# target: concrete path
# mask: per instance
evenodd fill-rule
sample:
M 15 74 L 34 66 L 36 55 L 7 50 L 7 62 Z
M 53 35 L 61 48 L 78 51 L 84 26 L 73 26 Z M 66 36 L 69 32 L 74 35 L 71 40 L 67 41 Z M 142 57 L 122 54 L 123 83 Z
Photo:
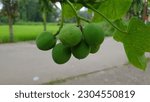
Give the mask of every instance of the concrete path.
M 98 53 L 94 54 L 95 55 L 90 54 L 86 59 L 80 60 L 75 59 L 73 56 L 69 62 L 63 65 L 58 65 L 53 62 L 51 55 L 51 51 L 42 51 L 38 50 L 33 42 L 16 43 L 12 44 L 0 44 L 0 84 L 41 84 L 49 82 L 52 84 L 150 84 L 150 70 L 146 71 L 147 72 L 142 72 L 134 68 L 132 68 L 125 64 L 128 62 L 125 53 L 121 44 L 116 42 L 111 38 L 106 38 Z M 141 79 L 141 81 L 137 80 Z
M 141 71 L 134 68 L 130 65 L 120 65 L 122 66 L 113 67 L 109 69 L 105 70 L 103 70 L 89 74 L 85 76 L 75 77 L 71 79 L 68 78 L 68 79 L 61 82 L 56 83 L 54 84 L 71 85 L 88 85 L 86 84 L 91 85 L 150 85 L 150 68 L 148 68 L 146 72 Z M 150 67 L 150 62 L 148 66 Z

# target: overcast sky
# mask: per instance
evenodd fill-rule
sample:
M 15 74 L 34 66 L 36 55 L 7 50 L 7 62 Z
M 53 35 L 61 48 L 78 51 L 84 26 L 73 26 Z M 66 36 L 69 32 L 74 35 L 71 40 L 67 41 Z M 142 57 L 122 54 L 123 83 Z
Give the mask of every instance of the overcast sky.
M 0 2 L 0 9 L 2 9 L 2 4 Z

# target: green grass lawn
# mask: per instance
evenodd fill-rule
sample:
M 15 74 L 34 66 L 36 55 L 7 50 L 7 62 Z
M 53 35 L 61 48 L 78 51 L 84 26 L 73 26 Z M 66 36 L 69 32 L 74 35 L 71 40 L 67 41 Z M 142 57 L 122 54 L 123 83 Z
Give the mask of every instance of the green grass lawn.
M 16 42 L 20 41 L 35 40 L 36 36 L 42 32 L 43 30 L 43 25 L 41 24 L 37 24 L 39 25 L 16 25 L 12 26 L 14 27 L 14 41 Z M 1 25 L 0 28 L 0 43 L 4 43 L 9 42 L 9 29 L 8 25 Z M 56 32 L 58 28 L 57 24 L 48 24 L 47 27 L 47 31 L 49 31 L 53 33 L 54 33 Z
M 13 26 L 14 28 L 14 41 L 17 42 L 22 41 L 35 40 L 36 36 L 42 32 L 43 31 L 43 27 L 42 23 L 20 23 L 22 24 L 17 24 Z M 9 42 L 9 29 L 8 25 L 0 25 L 0 43 L 5 43 Z M 109 25 L 104 23 L 103 25 L 103 23 L 99 26 L 101 26 L 105 33 L 105 36 L 111 36 L 113 31 L 115 30 Z M 58 30 L 59 26 L 58 27 L 57 23 L 51 23 L 47 24 L 47 31 L 49 31 L 53 33 L 54 33 Z

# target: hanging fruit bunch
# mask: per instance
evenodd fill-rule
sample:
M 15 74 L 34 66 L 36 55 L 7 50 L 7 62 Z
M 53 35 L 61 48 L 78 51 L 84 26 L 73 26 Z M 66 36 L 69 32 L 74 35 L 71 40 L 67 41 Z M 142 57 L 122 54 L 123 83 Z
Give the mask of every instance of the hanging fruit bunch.
M 146 24 L 143 20 L 143 16 L 141 13 L 141 18 L 137 9 L 140 9 L 142 14 L 142 10 L 144 13 L 146 12 L 141 9 L 142 6 L 138 4 L 135 7 L 134 3 L 134 8 L 136 7 L 136 11 L 138 15 L 133 15 L 127 19 L 127 15 L 126 14 L 130 11 L 131 7 L 136 0 L 81 0 L 50 0 L 50 3 L 54 4 L 54 6 L 57 1 L 61 4 L 61 21 L 59 29 L 55 34 L 46 31 L 41 33 L 36 39 L 36 44 L 39 49 L 44 51 L 52 49 L 52 57 L 55 63 L 59 64 L 63 64 L 67 62 L 68 62 L 72 55 L 76 58 L 79 59 L 83 59 L 87 57 L 90 53 L 92 54 L 97 53 L 104 40 L 104 30 L 100 27 L 98 23 L 104 21 L 104 22 L 108 22 L 115 30 L 113 37 L 116 41 L 121 42 L 123 45 L 128 59 L 130 63 L 131 63 L 138 68 L 145 70 L 146 68 L 147 63 L 147 59 L 145 56 L 145 52 L 150 52 L 150 26 Z M 80 16 L 78 12 L 82 7 L 86 7 L 89 12 L 91 12 L 92 16 L 92 17 L 87 19 L 87 18 Z M 69 17 L 75 17 L 76 19 L 76 24 L 71 24 L 65 25 L 63 20 Z M 136 3 L 140 2 L 141 4 L 142 0 L 138 0 Z M 83 21 L 88 23 L 82 23 Z M 144 10 L 146 9 L 144 5 Z

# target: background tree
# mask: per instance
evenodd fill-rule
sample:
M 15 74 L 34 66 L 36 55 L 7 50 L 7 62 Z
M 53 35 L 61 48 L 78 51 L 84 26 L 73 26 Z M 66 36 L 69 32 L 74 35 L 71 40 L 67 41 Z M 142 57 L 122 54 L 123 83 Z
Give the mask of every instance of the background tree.
M 18 0 L 18 7 L 19 15 L 19 19 L 22 21 L 28 21 L 27 18 L 27 13 L 28 1 L 30 0 Z
M 14 18 L 16 19 L 12 22 L 22 23 L 22 24 L 26 22 L 42 22 L 43 20 L 41 12 L 42 12 L 42 8 L 43 8 L 41 4 L 38 2 L 42 2 L 42 0 L 38 1 L 40 0 L 17 0 L 18 4 L 17 3 L 18 8 L 17 17 Z M 59 11 L 56 7 L 55 8 L 53 4 L 53 6 L 49 3 L 50 4 L 46 4 L 44 5 L 48 5 L 50 6 L 46 6 L 51 10 L 48 12 L 47 11 L 46 21 L 49 22 L 53 22 L 57 21 L 59 16 L 60 16 L 60 9 Z M 7 16 L 3 14 L 4 15 L 0 15 L 1 16 L 0 19 L 0 23 L 5 24 L 9 23 L 8 22 L 8 18 Z M 0 0 L 1 3 L 3 1 L 1 0 Z M 47 2 L 49 1 L 51 0 L 47 0 Z M 44 8 L 46 8 L 45 6 Z
M 143 22 L 144 20 L 146 24 L 148 21 L 148 1 L 146 0 L 144 0 L 143 8 L 142 12 L 142 16 Z
M 10 42 L 13 42 L 14 38 L 13 26 L 13 22 L 18 13 L 17 11 L 18 5 L 18 4 L 17 0 L 3 0 L 1 1 L 3 5 L 2 12 L 2 14 L 8 17 L 9 28 L 10 38 Z
M 38 0 L 18 0 L 19 4 L 18 2 L 19 6 L 18 4 L 19 8 L 19 20 L 26 22 L 29 21 L 35 22 L 39 21 L 43 21 L 42 20 L 40 13 L 40 6 L 38 2 Z
M 128 14 L 129 20 L 132 16 L 136 16 L 140 18 L 143 6 L 143 0 L 133 0 L 129 10 Z

